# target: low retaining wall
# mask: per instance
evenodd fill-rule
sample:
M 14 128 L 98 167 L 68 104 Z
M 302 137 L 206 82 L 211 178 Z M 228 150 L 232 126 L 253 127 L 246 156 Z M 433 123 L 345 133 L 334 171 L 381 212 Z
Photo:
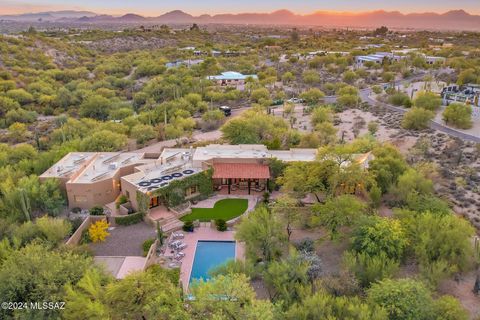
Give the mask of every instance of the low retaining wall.
M 151 246 L 146 257 L 145 262 L 145 263 L 142 270 L 144 271 L 145 270 L 150 266 L 156 263 L 156 251 L 159 244 L 158 238 Z
M 106 218 L 106 216 L 88 216 L 82 223 L 79 227 L 66 242 L 67 245 L 78 245 L 82 237 L 83 232 L 88 229 L 91 224 L 98 221 L 107 219 Z

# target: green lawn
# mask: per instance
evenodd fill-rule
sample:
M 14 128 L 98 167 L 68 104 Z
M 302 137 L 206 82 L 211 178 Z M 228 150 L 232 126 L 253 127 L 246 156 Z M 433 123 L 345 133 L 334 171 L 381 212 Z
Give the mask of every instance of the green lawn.
M 245 212 L 248 207 L 248 199 L 224 199 L 216 202 L 213 208 L 192 208 L 192 213 L 185 216 L 180 219 L 183 221 L 189 221 L 199 220 L 203 222 L 206 222 L 217 219 L 222 219 L 227 221 L 239 216 Z

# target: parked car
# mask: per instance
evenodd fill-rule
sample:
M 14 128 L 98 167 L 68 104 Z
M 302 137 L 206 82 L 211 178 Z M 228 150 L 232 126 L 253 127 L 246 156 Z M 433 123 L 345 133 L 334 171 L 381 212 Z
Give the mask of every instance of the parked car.
M 220 106 L 219 109 L 223 112 L 226 117 L 231 116 L 231 107 L 227 106 Z
M 288 102 L 297 104 L 298 103 L 302 103 L 306 102 L 303 100 L 305 99 L 295 98 L 296 97 L 292 98 L 286 101 L 288 101 Z

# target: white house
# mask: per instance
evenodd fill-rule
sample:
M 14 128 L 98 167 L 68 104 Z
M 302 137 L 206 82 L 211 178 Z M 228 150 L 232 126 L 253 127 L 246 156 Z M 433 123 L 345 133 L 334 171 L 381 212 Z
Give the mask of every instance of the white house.
M 258 79 L 257 75 L 244 75 L 238 72 L 228 71 L 229 72 L 224 72 L 219 75 L 208 76 L 207 79 L 215 81 L 219 86 L 233 87 L 239 90 L 244 90 L 245 84 L 246 79 L 249 78 Z

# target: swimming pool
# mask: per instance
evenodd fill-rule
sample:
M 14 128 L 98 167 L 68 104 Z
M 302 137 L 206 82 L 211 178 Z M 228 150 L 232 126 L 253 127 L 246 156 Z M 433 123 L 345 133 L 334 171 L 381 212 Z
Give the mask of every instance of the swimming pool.
M 210 277 L 208 271 L 212 268 L 223 264 L 229 260 L 235 259 L 235 248 L 236 246 L 235 241 L 198 241 L 196 249 L 189 282 L 191 283 L 194 279 L 198 279 L 202 278 L 207 281 Z

